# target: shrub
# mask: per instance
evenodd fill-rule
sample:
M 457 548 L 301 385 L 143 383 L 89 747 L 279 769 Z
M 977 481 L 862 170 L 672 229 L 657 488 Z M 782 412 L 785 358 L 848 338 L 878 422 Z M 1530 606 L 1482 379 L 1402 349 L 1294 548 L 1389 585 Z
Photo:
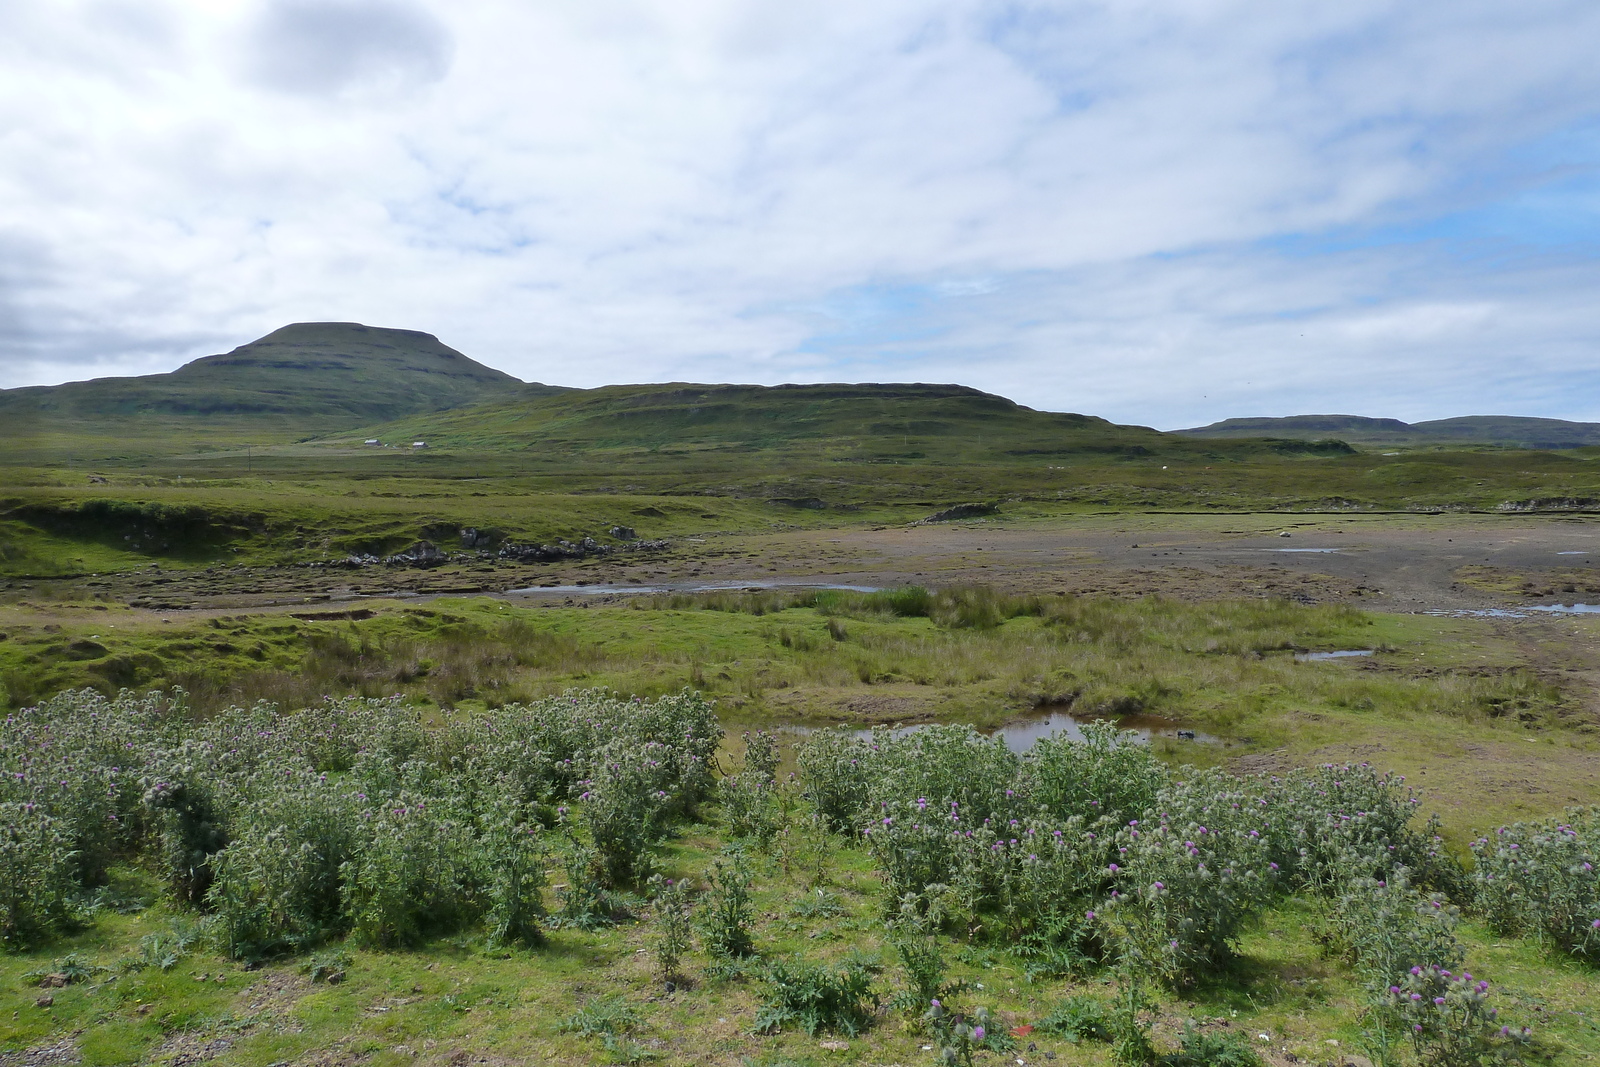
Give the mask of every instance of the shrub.
M 1419 893 L 1409 882 L 1408 872 L 1402 867 L 1380 881 L 1358 874 L 1371 865 L 1354 854 L 1343 864 L 1350 874 L 1329 918 L 1334 940 L 1344 949 L 1366 984 L 1376 996 L 1417 968 L 1456 968 L 1466 953 L 1455 933 L 1460 911 L 1442 900 Z
M 753 955 L 754 947 L 751 933 L 752 907 L 749 890 L 753 879 L 743 855 L 734 854 L 731 860 L 716 859 L 706 875 L 709 888 L 700 911 L 700 930 L 702 941 L 708 954 L 722 960 L 737 959 Z
M 206 901 L 216 912 L 222 950 L 235 957 L 252 958 L 310 947 L 349 928 L 343 909 L 343 868 L 355 852 L 358 832 L 358 814 L 354 798 L 328 785 L 324 777 L 276 778 L 278 787 L 261 799 L 242 821 L 247 827 L 242 836 L 212 858 L 213 880 Z
M 479 850 L 487 907 L 485 922 L 490 945 L 514 944 L 539 945 L 544 939 L 540 924 L 545 917 L 543 898 L 546 852 L 538 827 L 518 820 L 515 808 L 507 802 L 481 831 Z
M 1600 846 L 1600 808 L 1570 811 L 1560 818 L 1499 828 L 1494 834 L 1473 842 L 1477 907 L 1498 933 L 1541 937 L 1563 950 L 1593 962 L 1600 962 Z
M 68 925 L 73 915 L 76 885 L 73 855 L 55 820 L 30 803 L 0 802 L 0 944 L 12 951 L 30 946 Z
M 842 730 L 822 730 L 810 736 L 799 749 L 797 760 L 804 783 L 805 795 L 821 819 L 834 831 L 847 831 L 855 826 L 860 812 L 866 807 L 869 798 L 868 771 L 862 764 L 869 750 L 865 744 Z
M 918 899 L 909 895 L 902 900 L 899 918 L 889 926 L 890 940 L 902 964 L 907 988 L 892 999 L 891 1004 L 896 1009 L 907 1012 L 922 1012 L 932 1001 L 946 998 L 962 988 L 962 983 L 945 983 L 946 970 L 942 947 L 936 936 L 937 924 L 926 921 L 918 910 Z
M 617 906 L 604 884 L 600 860 L 597 852 L 574 839 L 570 839 L 564 866 L 567 883 L 558 889 L 563 905 L 555 919 L 555 925 L 590 930 L 613 924 Z
M 1037 742 L 1023 759 L 1022 777 L 1030 799 L 1056 820 L 1079 816 L 1089 823 L 1103 816 L 1121 825 L 1144 814 L 1154 804 L 1158 792 L 1168 783 L 1169 773 L 1146 745 L 1138 744 L 1109 722 L 1096 722 L 1084 726 L 1082 741 L 1051 737 Z
M 1187 1025 L 1182 1035 L 1179 1051 L 1163 1060 L 1168 1067 L 1261 1067 L 1262 1059 L 1241 1035 L 1202 1030 Z
M 745 733 L 746 749 L 743 771 L 720 780 L 719 792 L 724 816 L 733 835 L 750 838 L 761 848 L 765 849 L 781 829 L 783 814 L 776 779 L 778 760 L 777 740 L 773 734 L 758 730 L 754 735 Z
M 1090 1040 L 1109 1042 L 1115 1035 L 1104 1004 L 1096 998 L 1080 994 L 1065 999 L 1049 1014 L 1035 1024 L 1036 1029 L 1046 1033 L 1066 1038 L 1071 1041 Z
M 210 783 L 190 764 L 170 764 L 156 774 L 144 793 L 143 802 L 159 840 L 159 862 L 168 883 L 179 898 L 189 903 L 198 903 L 204 899 L 212 880 L 211 857 L 228 842 Z
M 1108 914 L 1114 912 L 1123 937 L 1136 943 L 1140 952 L 1170 978 L 1187 979 L 1232 957 L 1232 943 L 1269 902 L 1275 883 L 1266 839 L 1250 824 L 1256 820 L 1247 796 L 1231 791 L 1220 777 L 1207 774 L 1187 783 L 1176 783 L 1158 796 L 1159 816 L 1153 821 L 1132 820 L 1117 836 L 1118 853 L 1107 869 L 1117 880 L 1119 891 L 1103 907 Z
M 664 831 L 678 785 L 669 747 L 653 740 L 635 748 L 632 742 L 617 740 L 603 746 L 595 753 L 580 797 L 582 818 L 600 860 L 606 884 L 613 888 L 643 883 L 653 871 L 653 850 Z
M 656 922 L 656 937 L 654 947 L 657 971 L 662 978 L 669 980 L 678 976 L 682 957 L 689 949 L 693 910 L 690 882 L 683 880 L 664 879 L 658 875 L 651 878 L 651 888 L 654 894 L 654 907 Z
M 1407 867 L 1414 881 L 1456 899 L 1464 899 L 1468 889 L 1463 870 L 1442 846 L 1433 820 L 1420 831 L 1410 825 L 1421 799 L 1398 775 L 1377 773 L 1370 765 L 1326 765 L 1310 770 L 1297 770 L 1286 776 L 1257 781 L 1260 794 L 1256 802 L 1272 847 L 1273 857 L 1290 883 L 1329 893 L 1336 891 L 1342 875 L 1337 866 L 1347 854 L 1356 853 L 1373 861 L 1364 876 L 1381 880 L 1395 867 Z
M 1403 981 L 1390 987 L 1378 1006 L 1391 1027 L 1407 1036 L 1419 1063 L 1431 1067 L 1476 1067 L 1483 1064 L 1520 1064 L 1531 1043 L 1531 1032 L 1526 1028 L 1513 1028 L 1500 1022 L 1497 1009 L 1488 1006 L 1490 983 L 1474 980 L 1471 974 L 1454 975 L 1449 970 L 1436 966 L 1413 968 Z
M 845 962 L 838 965 L 818 964 L 796 959 L 773 961 L 766 973 L 767 997 L 757 1015 L 754 1028 L 760 1032 L 775 1033 L 792 1024 L 812 1036 L 824 1031 L 839 1032 L 855 1037 L 870 1025 L 877 998 L 872 989 L 871 974 L 858 963 Z
M 341 867 L 345 913 L 355 937 L 363 943 L 378 947 L 413 945 L 425 935 L 452 931 L 479 918 L 484 911 L 471 833 L 462 822 L 419 798 L 402 796 L 387 802 L 383 807 L 363 812 L 362 831 L 351 858 Z
M 934 999 L 923 1016 L 924 1024 L 933 1035 L 939 1062 L 950 1067 L 972 1067 L 975 1053 L 979 1051 L 1005 1051 L 1016 1047 L 1002 1027 L 995 1022 L 987 1008 L 979 1007 L 971 1017 L 950 1012 L 940 1000 Z

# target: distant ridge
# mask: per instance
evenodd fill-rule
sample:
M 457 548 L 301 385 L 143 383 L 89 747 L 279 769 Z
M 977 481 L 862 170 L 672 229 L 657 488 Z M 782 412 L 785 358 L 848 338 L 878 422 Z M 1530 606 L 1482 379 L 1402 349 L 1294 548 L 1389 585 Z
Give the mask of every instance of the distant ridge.
M 1335 437 L 1358 444 L 1405 446 L 1471 444 L 1534 449 L 1563 449 L 1600 445 L 1600 424 L 1518 416 L 1467 416 L 1409 424 L 1399 420 L 1347 415 L 1301 415 L 1275 418 L 1232 418 L 1201 427 L 1171 431 L 1176 434 L 1205 438 L 1233 438 L 1270 437 L 1303 440 Z
M 80 382 L 0 391 L 0 415 L 69 419 L 112 419 L 141 416 L 306 417 L 322 427 L 334 422 L 352 425 L 520 396 L 543 395 L 561 391 L 551 386 L 531 385 L 474 361 L 427 333 L 338 322 L 291 324 L 227 353 L 199 358 L 170 373 Z
M 326 439 L 335 444 L 368 437 L 386 440 L 426 440 L 431 447 L 520 453 L 533 457 L 609 456 L 616 462 L 720 464 L 743 470 L 759 455 L 770 470 L 817 462 L 948 465 L 978 463 L 1045 469 L 1070 457 L 1095 457 L 1109 461 L 1138 461 L 1161 455 L 1227 454 L 1328 455 L 1353 451 L 1345 444 L 1326 446 L 1298 441 L 1244 442 L 1224 448 L 1138 426 L 1120 425 L 1089 415 L 1038 411 L 968 386 L 924 383 L 841 383 L 762 385 L 679 383 L 603 386 L 414 416 Z

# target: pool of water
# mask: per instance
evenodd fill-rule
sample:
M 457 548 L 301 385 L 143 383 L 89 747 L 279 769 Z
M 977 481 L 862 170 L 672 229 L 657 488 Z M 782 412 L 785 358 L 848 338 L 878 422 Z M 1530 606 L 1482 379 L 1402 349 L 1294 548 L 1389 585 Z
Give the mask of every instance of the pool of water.
M 1356 657 L 1371 657 L 1376 650 L 1366 649 L 1358 650 L 1340 650 L 1316 652 L 1295 653 L 1294 660 L 1301 662 L 1312 662 L 1333 660 Z
M 1102 717 L 1090 715 L 1074 715 L 1068 712 L 1056 711 L 1019 718 L 990 731 L 982 731 L 988 736 L 1002 738 L 1012 752 L 1023 753 L 1040 740 L 1048 738 L 1064 738 L 1082 741 L 1084 725 Z M 1153 738 L 1160 737 L 1187 743 L 1219 743 L 1221 739 L 1203 732 L 1190 730 L 1173 721 L 1157 716 L 1131 715 L 1114 720 L 1120 729 L 1142 743 L 1149 743 Z M 778 732 L 806 736 L 828 727 L 799 723 L 789 723 L 776 726 Z M 895 727 L 891 732 L 896 736 L 904 736 L 926 728 L 927 723 Z M 859 729 L 850 731 L 856 738 L 865 739 L 872 737 L 873 729 Z
M 1565 550 L 1555 553 L 1558 555 L 1566 556 L 1577 555 L 1589 555 L 1590 553 L 1585 550 Z
M 1305 553 L 1328 554 L 1339 552 L 1343 550 L 1339 548 L 1275 548 L 1267 551 L 1282 553 Z
M 868 593 L 880 591 L 881 587 L 860 585 L 755 581 L 712 583 L 668 583 L 656 585 L 599 583 L 566 585 L 534 586 L 507 590 L 509 594 L 530 595 L 546 594 L 557 595 L 583 594 L 588 595 L 689 593 L 738 591 L 756 592 L 779 589 L 826 590 L 842 590 Z
M 1531 613 L 1541 613 L 1549 615 L 1573 615 L 1600 614 L 1600 604 L 1576 604 L 1539 605 L 1516 609 L 1444 610 L 1436 610 L 1426 611 L 1421 614 L 1439 617 L 1468 617 L 1524 619 L 1534 617 Z

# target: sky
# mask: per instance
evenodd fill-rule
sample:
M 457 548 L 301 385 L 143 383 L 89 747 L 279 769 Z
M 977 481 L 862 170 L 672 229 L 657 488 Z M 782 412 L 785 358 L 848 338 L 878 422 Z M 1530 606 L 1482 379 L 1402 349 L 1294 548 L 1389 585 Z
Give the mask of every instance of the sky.
M 340 320 L 428 331 L 469 356 L 525 379 L 578 387 L 638 381 L 929 381 L 971 384 L 1028 405 L 1171 429 L 1237 416 L 1343 412 L 1415 420 L 1492 413 L 1600 421 L 1600 11 L 1593 0 L 1072 0 L 806 0 L 55 0 L 0 4 L 0 388 L 168 370 L 296 321 Z

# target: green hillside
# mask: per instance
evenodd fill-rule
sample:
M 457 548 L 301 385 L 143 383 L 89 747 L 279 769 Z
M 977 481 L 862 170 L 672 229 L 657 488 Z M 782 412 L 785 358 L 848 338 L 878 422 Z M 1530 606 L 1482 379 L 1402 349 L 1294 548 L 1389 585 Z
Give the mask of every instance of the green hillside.
M 849 459 L 877 463 L 1048 464 L 1050 457 L 1138 458 L 1161 455 L 1190 456 L 1219 451 L 1214 447 L 1139 426 L 1117 425 L 1099 417 L 1032 410 L 1005 398 L 958 385 L 914 384 L 718 385 L 671 383 L 605 387 L 414 416 L 359 431 L 383 439 L 426 440 L 431 447 L 552 454 L 603 454 L 648 466 L 652 457 L 692 454 L 704 461 L 721 454 L 743 465 L 756 452 L 775 460 Z M 1226 446 L 1226 454 L 1299 454 L 1349 451 L 1341 446 L 1311 447 L 1300 441 L 1257 441 Z
M 1307 440 L 1335 437 L 1349 442 L 1377 447 L 1444 447 L 1468 445 L 1526 449 L 1564 449 L 1600 445 L 1600 423 L 1582 423 L 1554 419 L 1508 416 L 1467 416 L 1409 424 L 1398 420 L 1346 415 L 1300 415 L 1280 418 L 1233 418 L 1205 426 L 1172 431 L 1179 435 L 1216 439 L 1237 439 L 1266 436 Z
M 344 323 L 296 323 L 226 353 L 200 358 L 170 373 L 88 381 L 0 391 L 0 437 L 12 462 L 73 462 L 162 455 L 203 446 L 262 444 L 292 441 L 376 421 L 507 397 L 559 393 L 554 387 L 531 385 L 474 361 L 425 333 Z
M 369 327 L 354 323 L 293 323 L 225 354 L 203 357 L 169 373 L 0 391 L 0 413 L 74 418 L 149 415 L 282 415 L 374 420 L 488 401 L 525 388 L 518 379 L 474 361 L 423 332 Z

